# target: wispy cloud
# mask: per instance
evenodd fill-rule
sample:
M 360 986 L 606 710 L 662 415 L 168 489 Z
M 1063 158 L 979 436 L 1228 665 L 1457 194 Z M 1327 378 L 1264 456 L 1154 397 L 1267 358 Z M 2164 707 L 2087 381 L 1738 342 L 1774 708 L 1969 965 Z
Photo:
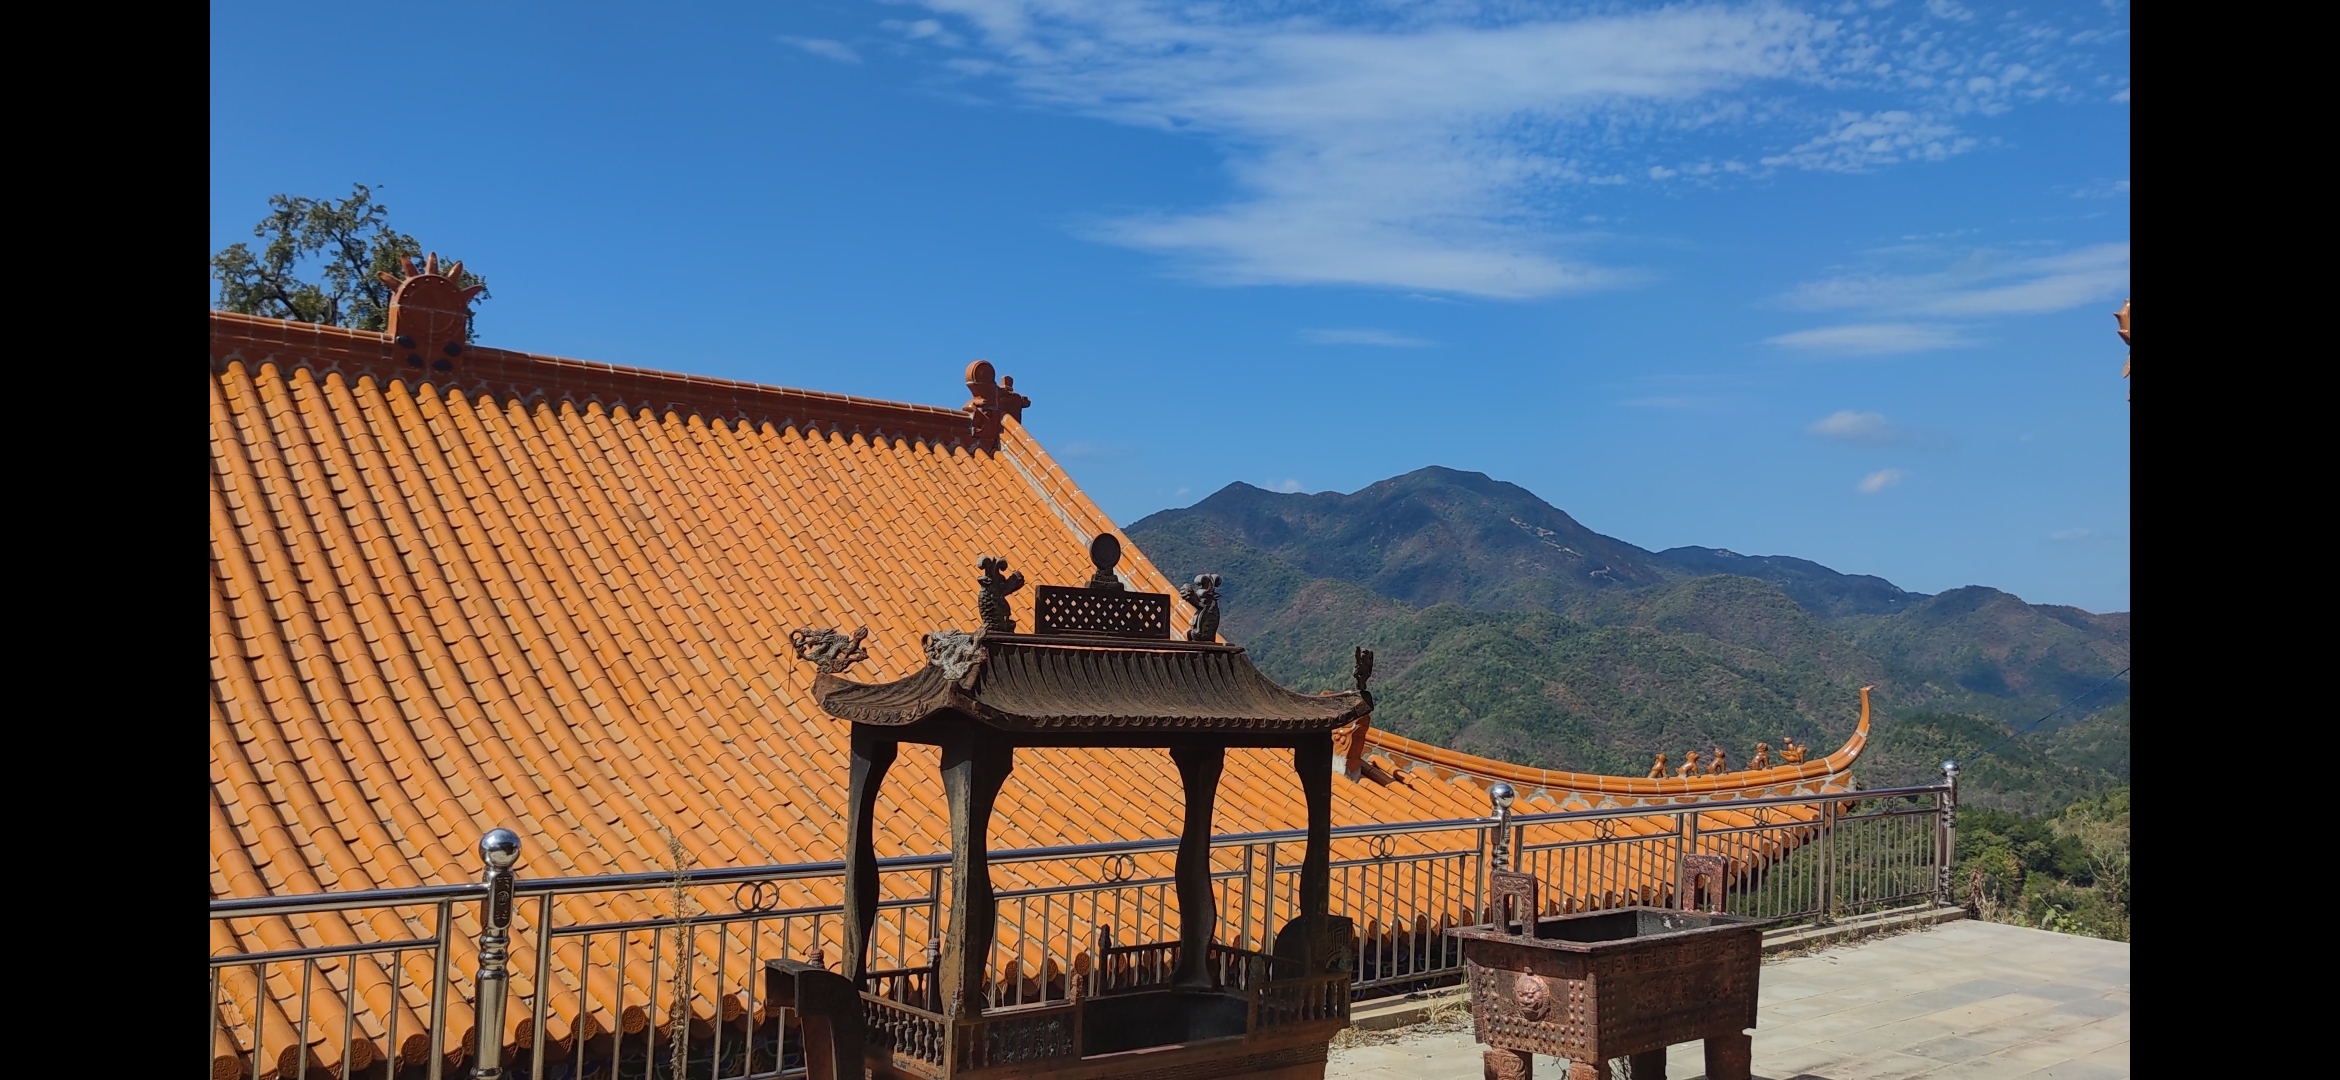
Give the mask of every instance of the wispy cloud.
M 1902 433 L 1880 413 L 1843 410 L 1813 423 L 1806 428 L 1807 433 L 1832 440 L 1865 446 L 1892 446 L 1902 441 Z
M 1866 113 L 1854 111 L 1841 112 L 1829 130 L 1785 152 L 1760 159 L 1766 165 L 1839 172 L 1863 172 L 1894 164 L 1916 161 L 1941 161 L 1979 146 L 1979 139 L 1962 134 L 1957 127 L 1941 120 L 1900 110 Z
M 1283 493 L 1299 493 L 1304 490 L 1300 480 L 1289 478 L 1279 481 L 1272 481 L 1265 485 L 1268 490 Z
M 2079 541 L 2093 538 L 2096 534 L 2094 530 L 2082 527 L 2057 530 L 2049 534 L 2050 541 L 2065 542 Z
M 895 31 L 940 44 L 955 26 L 982 52 L 946 63 L 1043 107 L 1203 139 L 1221 154 L 1234 191 L 1221 204 L 1122 215 L 1090 225 L 1092 238 L 1170 256 L 1183 272 L 1210 283 L 1349 285 L 1516 299 L 1627 284 L 1638 277 L 1601 261 L 1578 233 L 1590 207 L 1572 206 L 1616 185 L 1707 183 L 1785 169 L 1857 171 L 1952 156 L 1978 144 L 1959 125 L 2038 97 L 2072 93 L 2061 65 L 2084 49 L 2068 26 L 2044 27 L 2019 12 L 1982 20 L 1955 13 L 1774 3 L 1701 3 L 1567 17 L 1507 4 L 1196 4 L 1173 0 L 918 0 L 941 18 L 894 25 Z M 2058 13 L 2056 19 L 2126 26 L 2120 17 Z M 1678 154 L 1688 138 L 1702 139 L 1701 153 Z
M 1888 468 L 1871 473 L 1862 479 L 1856 486 L 1856 491 L 1865 495 L 1873 495 L 1897 485 L 1906 477 L 1904 470 Z
M 777 40 L 811 54 L 839 62 L 855 64 L 861 63 L 862 59 L 856 51 L 842 42 L 831 39 L 780 35 Z
M 1363 328 L 1342 329 L 1315 329 L 1303 331 L 1300 337 L 1305 341 L 1316 344 L 1377 346 L 1384 347 L 1429 347 L 1440 343 L 1383 329 Z
M 913 20 L 884 20 L 879 24 L 883 28 L 898 33 L 915 41 L 930 41 L 954 49 L 964 45 L 964 40 L 934 19 Z
M 2072 185 L 2057 189 L 2079 199 L 2103 199 L 2126 198 L 2131 195 L 2131 180 L 2123 179 L 2099 179 L 2083 184 Z
M 1873 272 L 1849 274 L 1798 286 L 1783 299 L 1788 306 L 1811 311 L 1854 310 L 1872 314 L 1959 317 L 2044 314 L 2119 297 L 2129 285 L 2130 245 L 2119 241 L 2052 255 L 2011 258 L 1991 250 L 1970 251 L 1942 270 L 1910 274 Z
M 2095 303 L 2109 303 L 2126 294 L 2130 281 L 2130 247 L 2123 241 L 2045 255 L 2012 256 L 1989 248 L 1947 253 L 1924 243 L 1903 245 L 1873 254 L 1903 262 L 1930 258 L 1935 268 L 1910 273 L 1869 268 L 1799 285 L 1778 299 L 1780 306 L 1814 312 L 1839 311 L 1853 314 L 1861 322 L 1792 332 L 1766 339 L 1769 344 L 1810 351 L 1870 355 L 1922 352 L 1973 344 L 1959 321 L 2048 314 Z
M 1974 344 L 1954 327 L 1942 325 L 1898 323 L 1844 325 L 1811 329 L 1778 335 L 1765 339 L 1766 344 L 1815 353 L 1854 356 L 1891 355 L 1962 347 Z

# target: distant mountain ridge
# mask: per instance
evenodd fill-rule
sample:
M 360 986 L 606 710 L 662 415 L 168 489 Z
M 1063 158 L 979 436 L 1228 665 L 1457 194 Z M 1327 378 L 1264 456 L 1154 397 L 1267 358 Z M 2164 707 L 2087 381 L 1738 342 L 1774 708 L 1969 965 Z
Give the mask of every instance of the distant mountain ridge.
M 1340 686 L 1350 644 L 1364 644 L 1381 654 L 1376 724 L 1408 735 L 1524 763 L 1639 775 L 1654 753 L 1723 746 L 1736 760 L 1785 734 L 1827 748 L 1851 730 L 1856 688 L 1872 684 L 1885 715 L 1965 717 L 1987 729 L 2034 716 L 2127 665 L 2129 616 L 2037 604 L 1979 585 L 1927 596 L 1870 575 L 1844 575 L 1811 560 L 1688 546 L 1654 552 L 1593 531 L 1523 488 L 1479 474 L 1432 466 L 1347 493 L 1279 494 L 1236 482 L 1190 507 L 1159 512 L 1124 529 L 1176 581 L 1204 572 L 1223 574 L 1224 636 L 1247 647 L 1265 671 L 1298 687 Z M 2118 717 L 2117 730 L 2091 725 L 2085 763 L 2042 757 L 2025 777 L 2000 777 L 2008 801 L 2097 788 L 2126 768 L 2126 684 L 2105 688 L 2093 705 L 2047 726 L 2047 739 L 2090 712 Z M 1897 748 L 1891 724 L 1881 725 L 1873 777 L 1887 782 L 1921 730 L 1945 749 L 1979 731 L 1946 720 L 1911 724 Z

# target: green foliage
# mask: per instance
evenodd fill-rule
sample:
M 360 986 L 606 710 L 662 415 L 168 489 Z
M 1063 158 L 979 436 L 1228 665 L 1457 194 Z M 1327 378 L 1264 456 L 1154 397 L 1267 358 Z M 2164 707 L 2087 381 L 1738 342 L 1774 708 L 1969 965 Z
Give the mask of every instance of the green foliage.
M 2094 747 L 2073 747 L 2074 734 L 2100 735 L 2107 740 L 2117 737 L 2125 752 L 2127 739 L 2126 702 L 2117 708 L 2118 731 L 2091 718 L 2086 728 L 2043 729 L 2010 739 L 2013 727 L 1996 719 L 1964 713 L 1921 711 L 1891 713 L 1881 721 L 1859 768 L 1865 783 L 1875 788 L 1937 782 L 1943 760 L 1960 762 L 1962 800 L 1968 807 L 2001 809 L 2026 814 L 2049 814 L 2076 801 L 2126 783 L 2126 773 L 2115 773 L 2095 763 L 2101 756 Z
M 380 280 L 382 274 L 403 278 L 406 259 L 421 263 L 425 254 L 417 240 L 390 227 L 387 207 L 376 201 L 369 187 L 358 183 L 346 200 L 316 199 L 279 194 L 269 199 L 269 213 L 254 226 L 254 236 L 262 242 L 258 251 L 240 241 L 212 256 L 210 273 L 219 284 L 218 305 L 223 310 L 271 318 L 381 332 L 386 329 L 393 286 Z M 458 286 L 485 285 L 485 279 L 466 270 Z M 476 314 L 467 326 L 467 340 L 476 340 Z
M 2129 817 L 2130 791 L 2126 786 L 2073 802 L 2054 817 L 2034 817 L 2002 810 L 1962 807 L 1958 817 L 1958 857 L 1952 881 L 1965 890 L 1966 904 L 1979 918 L 2125 941 L 2130 935 Z

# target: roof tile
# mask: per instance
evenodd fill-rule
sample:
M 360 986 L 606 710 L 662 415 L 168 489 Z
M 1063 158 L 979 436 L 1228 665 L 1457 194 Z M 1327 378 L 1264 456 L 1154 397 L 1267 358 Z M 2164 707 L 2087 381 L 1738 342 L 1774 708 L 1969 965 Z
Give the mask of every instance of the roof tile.
M 666 866 L 669 827 L 701 864 L 835 859 L 846 766 L 843 726 L 810 705 L 812 672 L 791 655 L 786 632 L 804 625 L 869 625 L 873 679 L 916 672 L 926 631 L 975 626 L 974 560 L 1002 553 L 1033 582 L 1085 581 L 1088 537 L 1114 526 L 1015 420 L 1004 422 L 998 450 L 970 448 L 965 413 L 474 348 L 446 385 L 412 385 L 379 335 L 213 314 L 210 410 L 213 892 L 241 895 L 475 880 L 478 836 L 499 825 L 523 833 L 523 874 L 646 871 Z M 1000 802 L 993 842 L 1019 845 L 1175 835 L 1178 775 L 1157 752 L 1047 750 L 1022 753 Z M 933 752 L 907 747 L 882 793 L 881 856 L 939 851 L 948 826 Z M 1286 754 L 1231 751 L 1216 815 L 1221 831 L 1298 828 L 1304 817 Z M 1486 811 L 1480 788 L 1415 772 L 1404 785 L 1336 784 L 1337 822 L 1469 817 Z M 402 937 L 425 931 L 388 914 L 214 922 L 214 951 Z M 421 1024 L 428 964 L 406 971 L 396 1003 L 380 960 L 358 962 L 361 1039 L 387 1039 L 383 1018 L 397 1011 L 402 1053 Z M 561 897 L 564 921 L 647 917 L 658 912 L 637 895 Z M 606 935 L 584 989 L 604 1028 L 619 1021 Z M 261 1022 L 268 1047 L 289 1048 L 291 983 L 275 977 Z M 1452 770 L 1514 768 L 1377 736 L 1375 747 Z M 1171 583 L 1131 545 L 1125 568 L 1138 587 L 1167 592 Z M 338 1065 L 339 1014 L 308 1046 Z M 250 972 L 227 968 L 225 991 L 250 1009 Z M 455 940 L 458 982 L 471 967 L 468 910 Z M 571 1002 L 579 977 L 564 947 L 554 981 Z M 1000 881 L 1046 879 L 1049 863 L 1002 867 Z M 835 883 L 815 881 L 789 894 L 835 901 Z M 1011 599 L 1017 619 L 1030 626 L 1030 592 Z M 453 1033 L 472 1023 L 459 993 Z M 546 1033 L 566 1039 L 573 1014 Z

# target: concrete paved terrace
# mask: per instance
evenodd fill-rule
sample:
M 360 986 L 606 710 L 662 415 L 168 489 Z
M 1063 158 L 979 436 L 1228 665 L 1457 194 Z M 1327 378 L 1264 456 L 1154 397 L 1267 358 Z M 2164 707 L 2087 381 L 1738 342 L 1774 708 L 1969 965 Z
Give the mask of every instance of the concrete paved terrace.
M 1990 923 L 1957 920 L 1938 927 L 1767 961 L 1761 973 L 1759 1016 L 1753 1039 L 1754 1075 L 1767 1080 L 2013 1080 L 2107 1080 L 2130 1076 L 2129 944 Z M 1446 1018 L 1384 1033 L 1351 1033 L 1359 1042 L 1334 1048 L 1327 1076 L 1344 1080 L 1480 1080 L 1483 1066 L 1466 1016 Z M 1705 1075 L 1700 1046 L 1692 1043 L 1671 1048 L 1666 1075 L 1673 1080 L 1694 1080 Z M 1538 1080 L 1563 1080 L 1565 1063 L 1538 1056 L 1534 1068 Z

